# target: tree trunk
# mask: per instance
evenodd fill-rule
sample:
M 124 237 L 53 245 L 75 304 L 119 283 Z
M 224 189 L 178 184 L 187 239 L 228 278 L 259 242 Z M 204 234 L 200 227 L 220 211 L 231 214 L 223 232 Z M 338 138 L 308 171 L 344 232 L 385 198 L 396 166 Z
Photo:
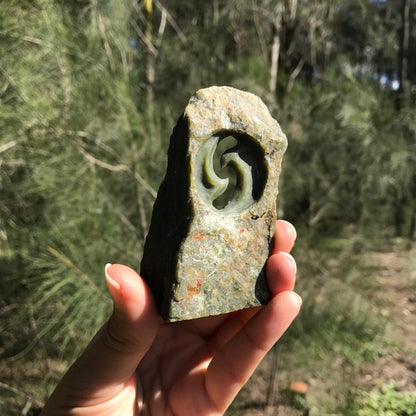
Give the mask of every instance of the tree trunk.
M 276 15 L 273 21 L 273 38 L 271 54 L 270 79 L 269 87 L 270 91 L 274 93 L 276 91 L 276 87 L 278 70 L 278 64 L 280 52 L 281 42 L 282 20 L 282 11 L 280 5 L 277 9 Z
M 410 0 L 402 0 L 400 10 L 401 24 L 398 33 L 398 60 L 397 65 L 399 86 L 397 91 L 396 104 L 396 108 L 399 112 L 402 106 L 402 102 L 408 81 L 408 64 L 409 48 L 410 26 Z
M 154 95 L 153 91 L 155 78 L 155 57 L 153 53 L 148 53 L 146 69 L 147 85 L 147 91 L 148 109 L 151 119 L 153 119 L 154 107 Z M 147 41 L 151 45 L 153 41 L 152 36 L 153 29 L 152 20 L 152 0 L 145 0 L 146 28 L 145 36 Z

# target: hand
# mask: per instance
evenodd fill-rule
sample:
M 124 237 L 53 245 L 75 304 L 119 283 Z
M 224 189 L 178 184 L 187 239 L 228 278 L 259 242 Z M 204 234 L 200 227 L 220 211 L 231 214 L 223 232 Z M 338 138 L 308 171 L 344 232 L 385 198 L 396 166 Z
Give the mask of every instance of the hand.
M 299 296 L 293 292 L 297 264 L 289 254 L 297 235 L 292 225 L 284 221 L 276 221 L 275 247 L 265 269 L 272 298 L 266 306 L 242 310 L 222 315 L 172 323 L 163 323 L 159 315 L 151 292 L 139 275 L 130 268 L 120 265 L 112 265 L 106 268 L 107 285 L 114 303 L 114 311 L 109 320 L 93 339 L 85 351 L 63 378 L 43 410 L 42 415 L 121 415 L 125 416 L 142 415 L 171 415 L 184 416 L 222 415 L 265 355 L 285 331 L 299 312 L 301 301 Z

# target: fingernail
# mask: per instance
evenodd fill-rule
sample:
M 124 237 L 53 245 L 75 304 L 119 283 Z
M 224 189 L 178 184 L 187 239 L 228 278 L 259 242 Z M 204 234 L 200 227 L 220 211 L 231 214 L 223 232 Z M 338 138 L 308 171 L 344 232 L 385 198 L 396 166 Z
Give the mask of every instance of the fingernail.
M 291 229 L 292 235 L 293 233 L 295 240 L 297 237 L 297 233 L 295 227 L 289 222 L 285 220 L 280 220 L 286 223 L 289 227 Z
M 297 265 L 295 260 L 289 253 L 283 252 L 278 253 L 285 256 L 286 256 L 286 257 L 291 260 L 290 261 L 294 270 L 294 274 L 298 273 L 297 272 Z
M 109 275 L 108 270 L 111 265 L 109 262 L 105 267 L 105 276 L 108 283 L 110 285 L 115 289 L 118 290 L 120 290 L 120 284 L 117 282 Z
M 301 306 L 303 301 L 302 302 L 302 297 L 301 299 L 300 295 L 295 292 L 293 292 L 297 297 L 299 302 L 299 306 Z

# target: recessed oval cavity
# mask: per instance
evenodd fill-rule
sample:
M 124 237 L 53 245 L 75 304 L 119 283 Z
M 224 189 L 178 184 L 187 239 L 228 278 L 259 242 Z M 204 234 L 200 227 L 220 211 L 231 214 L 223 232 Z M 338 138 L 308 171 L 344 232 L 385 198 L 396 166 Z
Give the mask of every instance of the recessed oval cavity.
M 230 131 L 223 131 L 209 137 L 202 145 L 198 151 L 195 162 L 195 184 L 201 198 L 213 211 L 219 211 L 224 214 L 236 214 L 248 209 L 262 196 L 267 178 L 267 171 L 264 159 L 264 152 L 258 143 L 248 135 Z

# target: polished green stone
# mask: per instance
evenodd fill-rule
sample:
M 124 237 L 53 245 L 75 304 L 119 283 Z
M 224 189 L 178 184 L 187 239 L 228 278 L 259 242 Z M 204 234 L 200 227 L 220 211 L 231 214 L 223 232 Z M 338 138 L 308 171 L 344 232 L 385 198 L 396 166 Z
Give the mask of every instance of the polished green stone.
M 287 144 L 286 137 L 261 100 L 252 94 L 228 87 L 213 87 L 197 91 L 190 101 L 172 133 L 169 146 L 167 171 L 159 190 L 153 210 L 151 225 L 146 239 L 140 273 L 152 290 L 163 318 L 172 321 L 183 320 L 225 313 L 266 303 L 270 296 L 264 272 L 266 262 L 270 253 L 276 215 L 276 200 L 282 159 Z

